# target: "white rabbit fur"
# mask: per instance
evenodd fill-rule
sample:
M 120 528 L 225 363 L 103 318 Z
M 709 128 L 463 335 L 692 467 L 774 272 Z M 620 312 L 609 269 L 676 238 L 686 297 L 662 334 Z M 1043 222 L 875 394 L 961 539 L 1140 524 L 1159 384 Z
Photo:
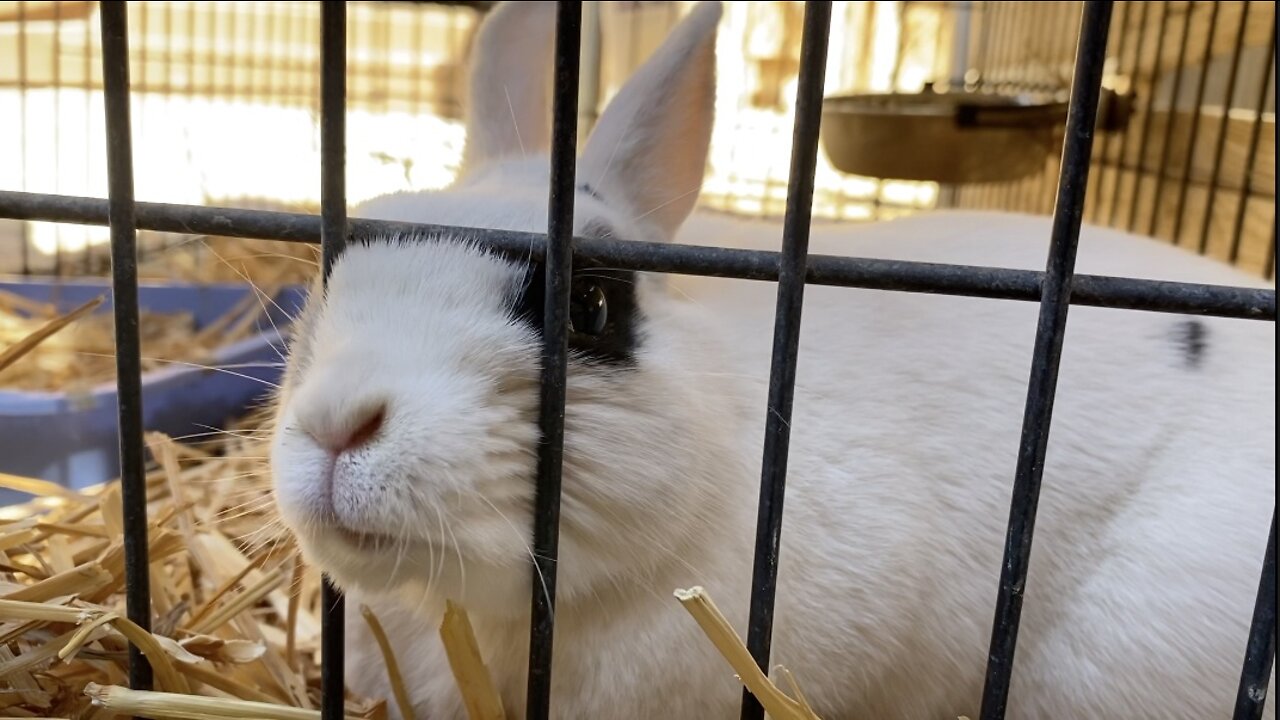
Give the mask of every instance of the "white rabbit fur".
M 538 340 L 502 312 L 517 268 L 452 237 L 351 246 L 304 315 L 281 397 L 272 459 L 280 509 L 311 561 L 330 572 L 349 594 L 347 679 L 357 692 L 390 697 L 384 666 L 355 609 L 367 602 L 387 626 L 419 718 L 465 718 L 436 633 L 445 597 L 468 606 L 483 653 L 512 717 L 523 717 L 530 584 L 528 540 L 536 438 Z M 978 711 L 1037 313 L 1037 304 L 811 286 L 806 288 L 772 659 L 792 669 L 823 718 L 946 718 Z M 1009 718 L 1189 718 L 1224 716 L 1233 703 L 1274 497 L 1274 323 L 1203 319 L 1203 347 L 1189 348 L 1180 316 L 1077 307 L 1070 313 L 1010 701 Z M 744 635 L 776 285 L 704 278 L 643 276 L 643 340 L 629 369 L 570 366 L 552 714 L 559 718 L 736 718 L 741 686 L 671 595 L 674 588 L 704 585 Z M 618 95 L 584 150 L 578 171 L 609 204 L 586 192 L 577 196 L 577 227 L 604 220 L 621 238 L 670 238 L 693 207 L 710 131 L 716 3 L 703 3 Z M 550 55 L 554 3 L 520 3 L 493 11 L 478 39 L 464 180 L 448 192 L 378 198 L 355 214 L 395 220 L 539 231 L 546 225 L 548 113 L 543 87 Z M 1049 219 L 983 212 L 938 212 L 861 227 L 815 223 L 811 252 L 1039 269 L 1044 265 Z M 1233 269 L 1148 239 L 1086 226 L 1077 263 L 1080 272 L 1262 287 Z M 777 249 L 779 225 L 697 213 L 683 226 L 678 242 Z M 371 403 L 388 402 L 385 424 L 370 443 L 333 461 L 311 436 L 347 432 Z

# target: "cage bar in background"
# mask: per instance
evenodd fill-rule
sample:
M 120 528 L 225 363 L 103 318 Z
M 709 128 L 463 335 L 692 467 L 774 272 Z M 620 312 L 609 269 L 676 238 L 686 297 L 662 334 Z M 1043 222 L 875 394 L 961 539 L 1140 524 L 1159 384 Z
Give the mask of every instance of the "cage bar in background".
M 1082 219 L 1113 3 L 1108 0 L 1091 0 L 1085 3 L 1080 26 L 1062 162 L 1034 349 L 1004 553 L 991 640 L 981 713 L 982 720 L 1001 720 L 1005 715 L 1038 503 L 1073 280 L 1075 259 Z
M 582 9 L 582 2 L 561 0 L 557 5 L 553 75 L 553 115 L 548 208 L 548 230 L 545 255 L 545 297 L 539 419 L 540 437 L 534 507 L 531 619 L 526 704 L 526 720 L 550 719 L 552 655 L 553 647 L 566 392 L 568 320 L 573 260 L 573 236 Z
M 1252 0 L 1122 1 L 1116 6 L 1118 33 L 1114 33 L 1109 54 L 1112 65 L 1106 72 L 1101 135 L 1094 161 L 1097 186 L 1087 197 L 1086 212 L 1093 223 L 1148 235 L 1268 278 L 1274 277 L 1275 169 L 1271 158 L 1275 156 L 1274 51 L 1275 3 Z M 1081 3 L 1074 2 L 977 2 L 969 76 L 980 80 L 972 89 L 1024 95 L 1036 102 L 1056 92 L 1039 69 L 1071 63 L 1064 18 L 1074 18 Z M 1037 189 L 1025 193 L 1009 192 L 1008 187 L 1044 185 L 1060 171 L 1057 154 L 1046 161 L 1045 173 L 1007 182 L 960 187 L 953 206 L 1046 214 L 1047 193 Z M 1047 34 L 1024 31 L 1012 17 L 1026 14 L 1054 19 Z M 1005 53 L 1012 41 L 1022 49 Z M 1258 128 L 1258 144 L 1252 142 L 1254 127 Z
M 130 112 L 127 9 L 124 2 L 102 2 L 100 14 L 108 157 L 112 282 L 117 379 L 120 462 L 126 589 L 126 610 L 128 618 L 144 630 L 151 630 L 151 614 L 147 507 L 143 437 L 141 346 L 139 322 L 136 227 Z M 151 664 L 132 642 L 129 646 L 129 682 L 134 689 L 150 689 L 153 681 Z
M 321 162 L 321 223 L 322 281 L 327 283 L 334 264 L 347 243 L 346 181 L 346 34 L 347 28 L 346 3 L 325 1 L 321 6 L 321 96 L 320 100 Z M 345 645 L 345 598 L 326 576 L 321 585 L 321 680 L 322 688 L 321 711 L 323 720 L 341 720 L 344 716 L 345 684 L 344 677 Z
M 1213 0 L 1210 5 L 1211 9 L 1206 32 L 1206 40 L 1197 75 L 1194 105 L 1198 109 L 1193 114 L 1190 121 L 1190 135 L 1187 145 L 1193 150 L 1196 146 L 1203 114 L 1198 110 L 1203 105 L 1209 71 L 1209 63 L 1212 58 L 1212 48 L 1220 11 L 1220 4 L 1218 0 Z M 1190 185 L 1194 153 L 1189 150 L 1185 155 L 1181 171 L 1173 228 L 1171 235 L 1175 242 L 1180 238 L 1185 216 L 1186 202 Z M 1176 104 L 1170 107 L 1169 123 L 1165 133 L 1171 135 L 1176 115 Z M 1185 28 L 1188 33 L 1191 26 L 1191 18 L 1189 13 L 1185 20 Z M 1181 87 L 1181 76 L 1176 79 L 1175 89 Z M 1148 103 L 1148 119 L 1152 113 L 1152 104 Z M 1137 194 L 1135 190 L 1134 197 L 1134 211 L 1136 211 Z M 1144 155 L 1139 152 L 1139 168 Z
M 779 271 L 767 407 L 747 638 L 747 646 L 757 664 L 767 672 L 770 655 L 791 422 L 810 229 L 832 3 L 827 0 L 810 0 L 805 7 L 790 168 Z M 763 720 L 765 710 L 753 694 L 743 690 L 742 720 Z

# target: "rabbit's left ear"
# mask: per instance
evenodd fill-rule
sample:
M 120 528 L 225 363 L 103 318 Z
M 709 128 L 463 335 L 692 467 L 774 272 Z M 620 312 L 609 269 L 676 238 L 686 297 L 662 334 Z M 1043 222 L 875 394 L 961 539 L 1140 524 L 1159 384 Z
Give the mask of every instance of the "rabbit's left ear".
M 656 227 L 669 240 L 695 207 L 704 176 L 714 117 L 716 32 L 722 14 L 720 1 L 700 3 L 616 95 L 600 118 L 585 147 L 579 163 L 578 179 L 599 191 L 607 201 L 624 204 L 633 217 Z
M 466 106 L 468 124 L 461 173 L 465 175 L 492 161 L 543 153 L 548 149 L 550 141 L 550 75 L 555 34 L 556 2 L 526 1 L 503 2 L 487 15 L 479 30 L 471 53 Z

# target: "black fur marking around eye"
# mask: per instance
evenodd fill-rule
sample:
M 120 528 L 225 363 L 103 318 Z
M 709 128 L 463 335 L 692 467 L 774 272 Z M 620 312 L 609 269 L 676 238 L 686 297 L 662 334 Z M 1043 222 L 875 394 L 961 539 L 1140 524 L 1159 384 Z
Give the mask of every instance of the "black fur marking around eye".
M 1208 330 L 1204 323 L 1196 318 L 1177 323 L 1174 327 L 1174 340 L 1182 354 L 1187 367 L 1197 370 L 1203 363 L 1208 346 Z
M 635 286 L 635 272 L 610 269 L 588 263 L 575 262 L 571 297 L 603 297 L 607 310 L 602 327 L 571 328 L 568 339 L 570 353 L 590 363 L 622 367 L 633 366 L 639 338 L 638 325 L 640 319 Z M 511 310 L 513 317 L 539 334 L 542 330 L 545 301 L 545 264 L 536 261 L 529 263 L 516 289 Z M 585 237 L 610 237 L 613 231 L 602 223 L 591 222 L 582 230 Z

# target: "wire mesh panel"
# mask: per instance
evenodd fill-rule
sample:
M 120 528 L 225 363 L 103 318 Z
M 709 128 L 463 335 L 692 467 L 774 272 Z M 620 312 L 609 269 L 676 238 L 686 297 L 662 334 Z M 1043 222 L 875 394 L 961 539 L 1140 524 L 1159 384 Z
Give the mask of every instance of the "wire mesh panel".
M 1120 2 L 1116 9 L 1116 30 L 1110 38 L 1099 122 L 1100 138 L 1094 149 L 1095 179 L 1086 200 L 1087 220 L 1161 239 L 1274 279 L 1275 173 L 1275 2 L 1238 1 Z M 1079 2 L 1015 3 L 979 2 L 968 74 L 974 88 L 1000 93 L 1064 94 L 1072 49 L 1066 41 L 1066 19 L 1080 15 Z M 1046 180 L 1059 174 L 1056 152 L 1040 173 L 1014 182 L 959 188 L 958 206 L 1047 213 L 1052 196 Z
M 560 478 L 563 456 L 569 278 L 576 259 L 606 264 L 611 268 L 773 281 L 778 282 L 748 639 L 756 663 L 768 667 L 800 324 L 805 285 L 812 284 L 1039 302 L 1040 308 L 984 689 L 982 718 L 1005 717 L 1041 479 L 1070 304 L 1275 321 L 1275 291 L 1074 274 L 1075 252 L 1089 194 L 1091 159 L 1106 158 L 1108 147 L 1094 154 L 1113 3 L 1062 4 L 1053 11 L 1079 20 L 1048 257 L 1045 272 L 809 255 L 808 248 L 832 3 L 810 1 L 805 6 L 782 252 L 770 252 L 573 237 L 581 2 L 560 2 L 556 23 L 554 111 L 547 232 L 470 231 L 482 245 L 525 254 L 545 268 L 546 285 L 539 426 L 541 433 L 535 506 L 527 718 L 550 718 Z M 109 199 L 0 191 L 0 217 L 110 226 L 115 305 L 129 617 L 145 629 L 151 623 L 142 437 L 136 265 L 136 230 L 194 233 L 216 228 L 222 234 L 322 244 L 324 277 L 351 238 L 393 234 L 432 237 L 458 228 L 346 218 L 346 168 L 349 71 L 347 9 L 342 3 L 324 3 L 320 15 L 321 215 L 136 203 L 134 199 L 129 101 L 130 84 L 125 4 L 102 3 L 102 58 L 110 184 Z M 1274 514 L 1241 677 L 1235 717 L 1259 718 L 1274 655 L 1275 627 Z M 323 640 L 324 718 L 343 717 L 343 602 L 335 587 L 325 584 Z M 1117 52 L 1142 62 L 1143 52 L 1125 36 L 1149 10 L 1122 5 Z M 151 686 L 150 667 L 136 648 L 131 648 L 130 683 L 137 689 Z M 1240 86 L 1241 17 L 1227 86 Z M 998 21 L 1006 26 L 1040 27 L 1032 15 L 1007 15 Z M 748 694 L 741 709 L 743 718 L 762 718 L 764 709 Z M 1227 153 L 1224 128 L 1212 145 L 1215 167 Z M 1217 166 L 1208 176 L 1209 197 L 1223 185 Z M 1004 189 L 994 195 L 1001 202 L 1035 194 Z M 981 52 L 1011 59 L 999 45 L 991 44 Z M 998 87 L 1006 81 L 996 72 L 986 79 Z M 1262 143 L 1251 129 L 1246 145 Z M 1000 27 L 991 19 L 988 42 Z M 1172 155 L 1163 142 L 1157 156 Z M 1185 59 L 1180 40 L 1174 52 Z

